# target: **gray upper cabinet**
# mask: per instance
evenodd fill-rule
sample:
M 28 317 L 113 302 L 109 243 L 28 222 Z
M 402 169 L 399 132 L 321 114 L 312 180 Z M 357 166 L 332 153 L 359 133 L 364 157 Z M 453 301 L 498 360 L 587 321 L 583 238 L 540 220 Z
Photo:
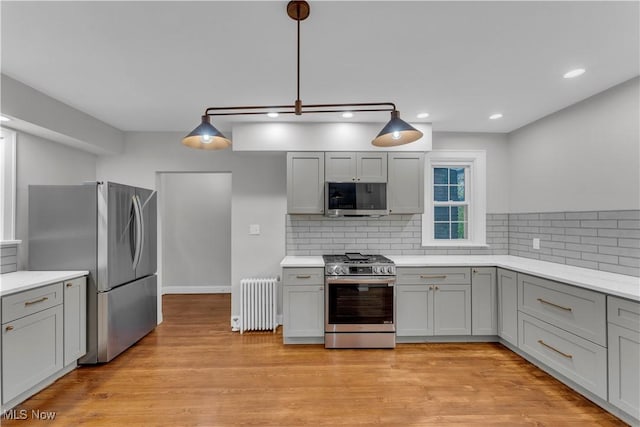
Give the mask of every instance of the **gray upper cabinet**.
M 388 155 L 388 186 L 389 208 L 391 214 L 412 214 L 424 212 L 424 153 L 420 152 L 390 152 Z
M 324 202 L 323 197 L 324 191 L 325 153 L 321 152 L 289 152 L 287 155 L 287 212 L 290 214 L 322 214 L 324 211 Z
M 498 335 L 497 306 L 498 300 L 497 296 L 496 267 L 478 267 L 472 269 L 472 284 L 471 289 L 472 305 L 472 335 Z
M 327 152 L 325 155 L 325 180 L 333 182 L 387 182 L 387 152 Z

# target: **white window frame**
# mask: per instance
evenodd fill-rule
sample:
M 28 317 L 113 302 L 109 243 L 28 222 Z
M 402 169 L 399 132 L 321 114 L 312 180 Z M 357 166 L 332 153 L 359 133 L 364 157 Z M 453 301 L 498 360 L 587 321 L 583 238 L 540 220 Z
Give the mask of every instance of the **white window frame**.
M 2 165 L 2 173 L 0 173 L 0 243 L 19 243 L 15 240 L 16 194 L 16 132 L 5 128 L 0 128 L 0 135 L 2 139 L 0 147 L 0 165 Z
M 424 195 L 425 209 L 422 218 L 422 246 L 427 247 L 486 247 L 486 151 L 482 150 L 456 151 L 438 151 L 426 152 L 425 159 L 425 191 Z M 469 179 L 466 184 L 467 190 L 465 197 L 468 201 L 468 221 L 467 238 L 447 240 L 434 238 L 433 169 L 436 167 L 464 167 L 469 169 L 464 176 Z

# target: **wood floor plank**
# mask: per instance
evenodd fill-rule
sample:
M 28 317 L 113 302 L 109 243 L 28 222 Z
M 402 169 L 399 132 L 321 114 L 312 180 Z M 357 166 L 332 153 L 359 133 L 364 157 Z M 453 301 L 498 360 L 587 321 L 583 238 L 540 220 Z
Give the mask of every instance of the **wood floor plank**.
M 2 419 L 2 426 L 50 425 L 69 426 L 310 426 L 386 425 L 391 426 L 618 426 L 626 424 L 499 344 L 493 343 L 400 344 L 395 350 L 327 350 L 317 345 L 283 346 L 281 333 L 233 333 L 229 331 L 230 296 L 214 295 L 164 295 L 164 323 L 119 357 L 104 366 L 81 366 L 15 409 L 56 411 L 55 421 L 25 421 Z

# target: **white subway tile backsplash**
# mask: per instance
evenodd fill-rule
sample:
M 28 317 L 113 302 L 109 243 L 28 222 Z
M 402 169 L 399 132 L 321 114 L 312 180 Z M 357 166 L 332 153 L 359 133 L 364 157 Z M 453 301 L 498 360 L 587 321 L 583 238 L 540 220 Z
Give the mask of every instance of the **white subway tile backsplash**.
M 286 232 L 287 255 L 317 255 L 350 251 L 380 252 L 385 254 L 424 255 L 508 254 L 594 269 L 636 276 L 640 276 L 640 211 L 619 211 L 552 212 L 507 214 L 488 214 L 486 218 L 488 248 L 470 248 L 458 247 L 422 248 L 421 243 L 421 215 L 393 215 L 377 219 L 329 218 L 312 215 L 287 215 Z M 533 250 L 532 238 L 540 238 L 540 250 Z

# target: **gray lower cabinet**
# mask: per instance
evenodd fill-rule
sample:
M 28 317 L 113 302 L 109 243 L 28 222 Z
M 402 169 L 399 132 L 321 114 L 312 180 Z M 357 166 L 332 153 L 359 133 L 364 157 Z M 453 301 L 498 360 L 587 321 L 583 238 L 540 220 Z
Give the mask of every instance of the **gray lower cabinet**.
M 51 285 L 7 296 L 2 298 L 2 393 L 3 405 L 37 385 L 63 368 L 63 326 L 62 283 Z
M 82 277 L 64 282 L 64 366 L 74 362 L 86 353 L 86 277 Z
M 439 268 L 403 267 L 397 269 L 396 302 L 396 336 L 401 337 L 414 337 L 419 341 L 420 337 L 462 335 L 471 335 L 471 295 L 470 268 Z
M 388 155 L 388 182 L 387 186 L 388 198 L 388 204 L 391 214 L 415 214 L 424 212 L 424 153 L 420 152 L 390 152 Z
M 517 273 L 513 271 L 497 268 L 497 275 L 498 309 L 498 334 L 500 338 L 517 347 L 518 343 L 518 314 Z
M 319 342 L 324 339 L 324 277 L 322 268 L 285 268 L 283 275 L 284 279 L 283 294 L 283 337 L 285 343 Z
M 640 420 L 640 304 L 634 301 L 608 296 L 607 300 L 608 308 L 608 350 L 609 402 L 613 405 L 632 416 L 637 420 Z
M 396 311 L 397 336 L 431 336 L 434 334 L 433 303 L 433 286 L 425 285 L 409 284 L 409 285 L 396 285 L 396 299 L 397 313 Z
M 472 319 L 472 335 L 498 335 L 498 299 L 497 294 L 496 271 L 496 267 L 477 267 L 472 269 L 471 299 Z
M 518 310 L 524 312 L 598 344 L 606 347 L 606 309 L 605 294 L 537 277 L 518 273 Z
M 2 404 L 3 410 L 9 409 L 74 368 L 78 358 L 85 354 L 86 348 L 86 277 L 80 277 L 71 280 L 42 286 L 2 297 L 1 311 L 2 333 L 0 350 L 2 378 Z
M 525 274 L 518 273 L 518 346 L 520 350 L 542 363 L 542 367 L 549 367 L 601 399 L 607 400 L 607 337 L 606 296 L 598 292 Z
M 520 313 L 519 320 L 519 348 L 524 352 L 583 387 L 597 396 L 605 400 L 607 399 L 607 349 L 599 345 L 525 313 Z
M 324 211 L 324 180 L 325 167 L 324 162 L 325 154 L 322 152 L 289 152 L 287 155 L 287 213 L 292 214 L 322 214 Z

